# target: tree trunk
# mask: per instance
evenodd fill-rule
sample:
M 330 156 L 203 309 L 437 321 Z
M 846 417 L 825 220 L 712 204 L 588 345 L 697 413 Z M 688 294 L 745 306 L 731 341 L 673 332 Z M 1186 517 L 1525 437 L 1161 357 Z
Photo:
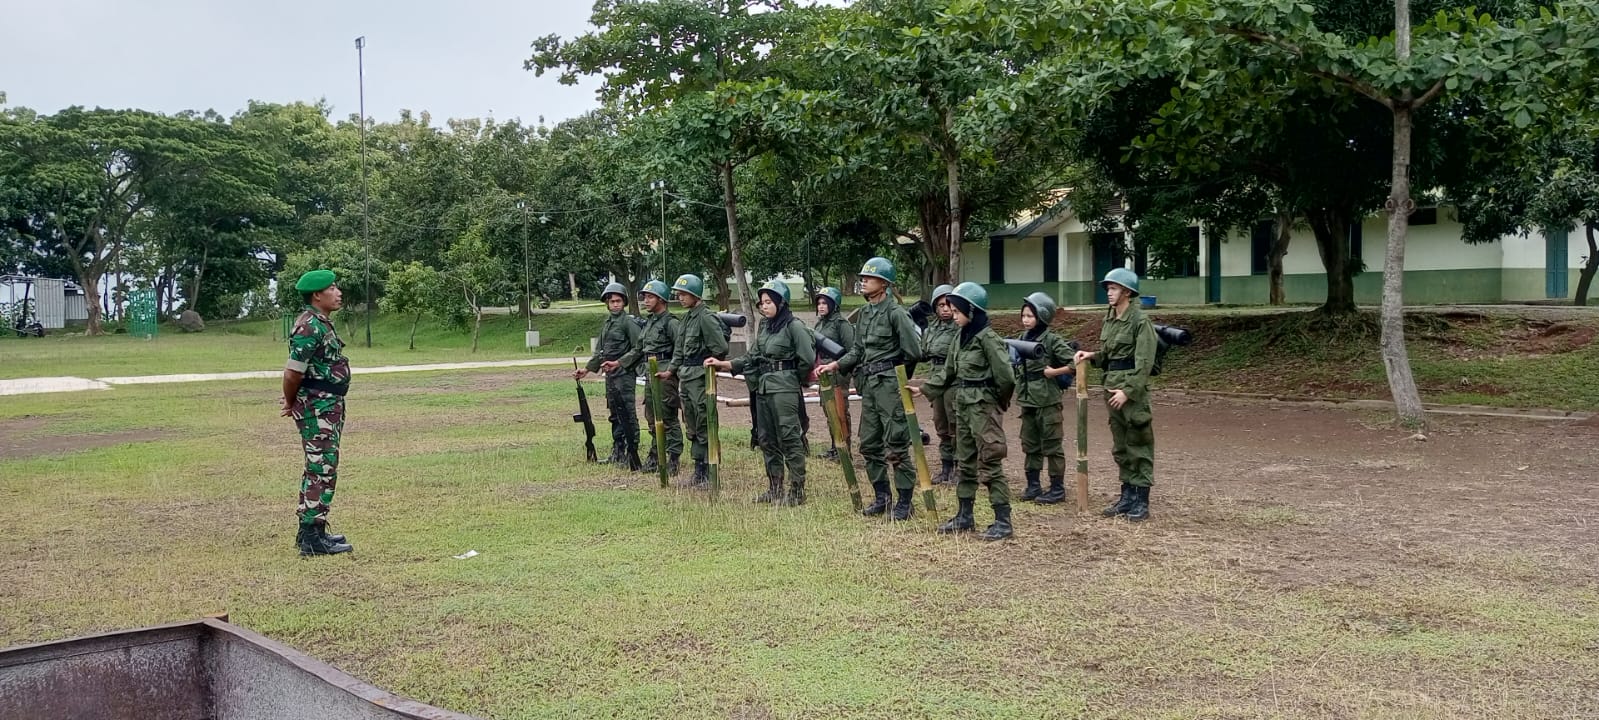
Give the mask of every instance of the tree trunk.
M 1284 211 L 1277 214 L 1277 232 L 1269 254 L 1269 271 L 1270 293 L 1269 303 L 1274 306 L 1280 306 L 1286 304 L 1285 294 L 1283 286 L 1283 260 L 1291 240 L 1294 214 Z
M 949 258 L 950 217 L 946 198 L 936 194 L 922 196 L 918 204 L 918 219 L 923 238 L 921 248 L 925 263 L 927 282 L 935 286 L 951 282 L 951 278 L 958 278 L 960 274 L 950 274 L 951 262 Z
M 205 246 L 202 250 L 202 257 L 196 269 L 193 287 L 189 300 L 189 308 L 198 313 L 198 304 L 202 279 L 205 268 L 208 261 L 209 247 Z
M 414 316 L 412 324 L 411 324 L 409 336 L 408 349 L 413 351 L 415 350 L 414 339 L 420 319 L 422 316 L 422 311 L 417 311 Z
M 751 295 L 742 259 L 737 223 L 736 200 L 734 189 L 733 164 L 723 163 L 717 166 L 721 176 L 728 235 L 730 258 L 734 277 L 737 285 L 741 312 L 747 317 L 754 317 L 750 301 Z M 749 334 L 746 329 L 743 334 Z
M 1405 425 L 1418 428 L 1425 426 L 1425 416 L 1408 357 L 1403 326 L 1403 285 L 1404 257 L 1409 215 L 1414 209 L 1410 186 L 1411 140 L 1413 121 L 1413 101 L 1408 91 L 1392 102 L 1394 127 L 1393 136 L 1392 187 L 1387 205 L 1389 212 L 1387 245 L 1384 263 L 1381 320 L 1381 341 L 1382 355 L 1399 420 Z M 1407 64 L 1410 53 L 1411 30 L 1408 0 L 1395 0 L 1395 39 L 1396 55 L 1401 65 Z
M 574 273 L 568 272 L 568 279 L 569 283 L 571 300 L 575 301 L 579 299 L 579 292 Z
M 1327 277 L 1327 297 L 1320 310 L 1328 315 L 1349 314 L 1356 312 L 1353 287 L 1354 269 L 1349 256 L 1348 231 L 1351 214 L 1337 208 L 1314 208 L 1306 212 Z
M 1585 306 L 1592 283 L 1596 273 L 1599 269 L 1599 243 L 1596 243 L 1595 230 L 1593 224 L 1586 224 L 1586 237 L 1588 248 L 1588 254 L 1584 265 L 1579 274 L 1579 279 L 1573 303 L 1578 306 Z
M 102 317 L 102 312 L 99 283 L 100 279 L 100 272 L 91 264 L 81 273 L 79 278 L 83 285 L 87 313 L 86 336 L 96 336 L 104 334 L 101 327 Z
M 956 278 L 961 277 L 961 247 L 963 236 L 961 212 L 961 184 L 958 152 L 946 152 L 945 164 L 948 195 L 947 202 L 949 220 L 947 277 Z M 944 126 L 946 137 L 952 132 L 953 113 L 946 109 L 944 119 Z
M 474 307 L 475 316 L 472 339 L 471 353 L 475 354 L 478 349 L 480 331 L 481 327 L 482 311 L 481 307 Z
M 729 266 L 725 263 L 714 268 L 712 280 L 712 285 L 715 290 L 715 303 L 720 311 L 727 311 L 730 306 L 732 293 L 727 281 L 727 278 L 732 272 Z

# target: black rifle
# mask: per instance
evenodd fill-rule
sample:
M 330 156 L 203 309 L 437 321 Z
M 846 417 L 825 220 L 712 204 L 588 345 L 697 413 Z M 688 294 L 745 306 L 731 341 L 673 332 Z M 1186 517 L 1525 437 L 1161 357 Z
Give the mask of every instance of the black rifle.
M 594 439 L 596 432 L 588 399 L 581 380 L 575 380 L 579 407 L 579 412 L 573 415 L 573 423 L 583 423 L 585 434 L 585 444 L 586 458 L 588 462 L 598 462 Z M 580 369 L 575 355 L 573 361 L 574 370 Z

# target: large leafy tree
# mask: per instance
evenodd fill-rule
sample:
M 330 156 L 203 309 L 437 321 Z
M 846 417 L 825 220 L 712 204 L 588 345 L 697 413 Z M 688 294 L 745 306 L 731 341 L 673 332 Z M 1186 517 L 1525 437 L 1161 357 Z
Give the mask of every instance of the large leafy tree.
M 743 312 L 753 312 L 740 243 L 735 175 L 739 166 L 766 151 L 770 137 L 764 127 L 761 98 L 770 92 L 767 49 L 794 35 L 810 18 L 790 0 L 598 0 L 590 20 L 596 31 L 565 41 L 553 35 L 537 39 L 525 68 L 540 73 L 559 68 L 561 82 L 575 83 L 579 75 L 604 74 L 600 97 L 629 111 L 643 112 L 669 131 L 669 141 L 652 148 L 664 167 L 678 162 L 710 167 L 719 182 L 726 221 L 728 252 Z

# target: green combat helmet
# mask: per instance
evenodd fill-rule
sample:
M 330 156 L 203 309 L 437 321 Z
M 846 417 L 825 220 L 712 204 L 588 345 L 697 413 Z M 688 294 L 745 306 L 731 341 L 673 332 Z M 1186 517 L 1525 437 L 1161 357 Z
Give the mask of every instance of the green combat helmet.
M 788 285 L 775 279 L 773 279 L 762 285 L 757 293 L 770 293 L 777 297 L 785 305 L 789 303 L 791 295 Z
M 1040 323 L 1047 326 L 1053 319 L 1057 306 L 1051 297 L 1042 292 L 1034 292 L 1024 298 L 1024 303 L 1033 307 L 1035 315 Z
M 954 286 L 947 284 L 943 284 L 936 287 L 933 292 L 931 297 L 931 301 L 935 306 L 941 298 L 954 292 Z
M 886 258 L 880 257 L 874 257 L 866 261 L 858 275 L 865 277 L 873 277 L 878 278 L 890 284 L 896 284 L 896 274 L 894 264 Z
M 1139 278 L 1134 272 L 1125 268 L 1114 268 L 1107 273 L 1101 284 L 1114 283 L 1124 287 L 1131 291 L 1134 296 L 1139 295 Z
M 651 280 L 644 285 L 640 292 L 642 294 L 647 293 L 655 296 L 663 300 L 670 300 L 670 292 L 664 282 L 657 280 Z
M 602 293 L 601 299 L 608 301 L 609 296 L 616 295 L 625 302 L 627 298 L 625 286 L 618 282 L 612 282 L 606 285 Z
M 988 306 L 988 294 L 985 288 L 974 282 L 967 281 L 961 283 L 953 289 L 952 294 L 969 302 L 976 310 L 986 313 Z
M 699 276 L 691 274 L 685 274 L 678 277 L 673 286 L 674 290 L 688 293 L 698 299 L 703 299 L 704 284 Z
M 829 300 L 831 304 L 833 313 L 839 310 L 842 300 L 842 294 L 840 290 L 834 287 L 825 287 L 818 292 L 818 299 L 825 298 Z

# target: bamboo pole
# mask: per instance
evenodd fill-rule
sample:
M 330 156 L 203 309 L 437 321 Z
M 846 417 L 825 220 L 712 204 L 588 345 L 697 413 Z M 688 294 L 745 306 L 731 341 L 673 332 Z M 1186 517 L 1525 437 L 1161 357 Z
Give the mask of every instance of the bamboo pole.
M 649 378 L 648 382 L 651 407 L 654 417 L 653 426 L 660 488 L 669 488 L 667 452 L 665 432 L 663 390 L 661 380 L 656 376 L 659 369 L 658 358 L 652 355 L 648 361 Z
M 926 459 L 917 416 L 904 365 L 897 365 L 895 369 L 898 388 L 906 418 L 917 478 L 917 486 L 922 495 L 926 510 L 937 520 L 937 508 L 936 493 L 932 487 L 930 470 Z
M 1085 360 L 1076 363 L 1074 383 L 1076 391 L 1077 429 L 1076 505 L 1079 513 L 1088 513 L 1089 489 L 1087 451 L 1088 428 L 1087 424 L 1088 398 L 1087 388 L 1088 382 L 1087 372 L 1088 364 Z
M 863 502 L 855 470 L 840 416 L 840 412 L 842 408 L 841 389 L 834 387 L 832 373 L 820 373 L 819 378 L 819 403 L 822 407 L 828 423 L 834 444 L 839 448 L 839 461 L 854 510 L 858 513 L 863 507 Z
M 715 372 L 706 372 L 706 396 L 705 400 L 707 433 L 707 459 L 711 499 L 714 503 L 719 499 L 720 487 L 719 469 L 720 459 L 720 447 L 717 384 L 717 377 Z

